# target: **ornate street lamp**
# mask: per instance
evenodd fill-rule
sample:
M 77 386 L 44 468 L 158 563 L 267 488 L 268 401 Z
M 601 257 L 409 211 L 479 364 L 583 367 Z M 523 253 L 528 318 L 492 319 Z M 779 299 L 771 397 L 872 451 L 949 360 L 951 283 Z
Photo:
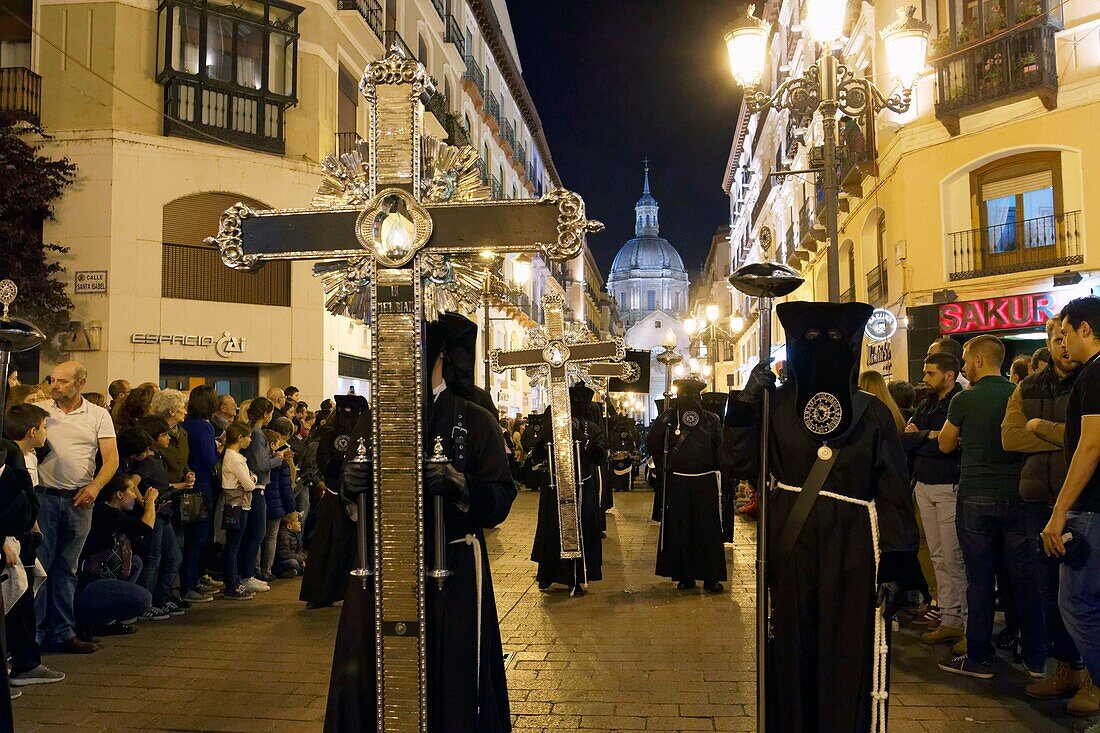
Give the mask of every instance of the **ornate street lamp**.
M 787 79 L 770 95 L 756 89 L 764 70 L 770 24 L 754 16 L 750 7 L 733 21 L 725 36 L 733 77 L 745 90 L 744 100 L 753 114 L 769 108 L 787 109 L 796 120 L 807 123 L 820 112 L 823 131 L 822 168 L 812 171 L 822 174 L 826 214 L 828 292 L 830 301 L 838 302 L 840 293 L 838 226 L 837 115 L 874 117 L 884 109 L 904 114 L 910 107 L 912 91 L 924 67 L 930 25 L 914 17 L 916 9 L 912 6 L 899 8 L 899 19 L 881 32 L 891 69 L 901 88 L 887 98 L 868 78 L 859 78 L 832 54 L 833 46 L 842 34 L 845 2 L 841 0 L 811 0 L 807 8 L 808 35 L 820 44 L 820 55 L 801 77 Z
M 666 332 L 663 346 L 664 350 L 656 358 L 658 362 L 664 365 L 666 373 L 664 395 L 666 409 L 669 404 L 672 394 L 672 371 L 674 367 L 680 364 L 682 357 L 676 350 L 677 339 L 674 331 L 670 327 Z

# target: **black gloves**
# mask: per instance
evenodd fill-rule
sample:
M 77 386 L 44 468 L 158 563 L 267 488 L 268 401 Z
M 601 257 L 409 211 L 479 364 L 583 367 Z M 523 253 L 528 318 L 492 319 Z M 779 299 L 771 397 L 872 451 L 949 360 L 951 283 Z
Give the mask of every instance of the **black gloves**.
M 759 403 L 765 390 L 772 392 L 776 386 L 776 376 L 771 368 L 771 358 L 759 362 L 751 371 L 745 386 L 737 396 L 738 401 L 749 403 Z
M 341 492 L 346 499 L 351 500 L 363 493 L 373 491 L 373 463 L 357 463 L 350 461 L 345 461 L 343 466 Z
M 883 608 L 882 613 L 888 622 L 905 606 L 905 593 L 903 592 L 901 583 L 897 582 L 885 582 L 878 585 L 877 605 Z
M 424 483 L 426 492 L 432 496 L 439 496 L 446 500 L 469 504 L 469 492 L 465 476 L 449 463 L 427 463 L 425 467 Z

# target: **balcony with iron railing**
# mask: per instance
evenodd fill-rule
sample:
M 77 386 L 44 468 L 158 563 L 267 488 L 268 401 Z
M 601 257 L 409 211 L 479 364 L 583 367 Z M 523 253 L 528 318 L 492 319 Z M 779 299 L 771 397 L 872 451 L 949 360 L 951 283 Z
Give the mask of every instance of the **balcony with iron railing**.
M 500 106 L 499 101 L 495 94 L 491 91 L 486 91 L 484 98 L 484 103 L 483 108 L 487 116 L 499 126 L 500 122 Z
M 936 115 L 952 135 L 959 134 L 959 117 L 1033 95 L 1039 97 L 1047 109 L 1055 109 L 1057 102 L 1058 78 L 1055 43 L 1059 24 L 1040 15 L 1005 31 L 1002 18 L 997 24 L 1001 30 L 987 30 L 988 38 L 975 43 L 976 25 L 966 23 L 953 34 L 945 34 L 935 40 L 933 45 L 941 56 L 932 60 L 937 82 Z M 1018 8 L 1030 7 L 1029 14 L 1037 0 L 1018 0 Z
M 378 0 L 337 0 L 337 10 L 353 10 L 359 13 L 377 38 L 384 43 L 383 36 L 383 10 Z
M 485 85 L 484 76 L 481 68 L 472 56 L 466 55 L 465 59 L 466 63 L 466 72 L 463 78 L 472 84 L 476 88 L 480 95 L 485 96 Z
M 520 165 L 524 170 L 524 174 L 529 174 L 529 160 L 526 148 L 520 140 L 517 140 L 514 147 L 515 153 L 514 160 L 518 161 Z M 529 181 L 531 177 L 528 175 Z
M 866 274 L 866 279 L 868 298 L 868 302 L 873 305 L 884 305 L 888 298 L 888 279 L 887 262 L 882 262 Z
M 432 5 L 441 20 L 445 20 L 447 14 L 446 5 L 446 0 L 431 0 Z
M 283 153 L 285 149 L 284 112 L 290 102 L 236 89 L 229 89 L 178 77 L 169 77 L 164 80 L 165 107 L 164 134 L 206 141 L 215 140 L 266 152 Z
M 500 178 L 496 176 L 492 176 L 490 184 L 492 199 L 497 200 L 503 199 L 503 184 Z
M 773 178 L 769 175 L 765 175 L 751 213 L 750 224 L 755 224 L 771 192 L 773 185 Z
M 394 30 L 387 30 L 383 32 L 382 42 L 387 51 L 396 45 L 402 50 L 408 59 L 415 59 L 417 56 L 404 40 L 398 31 Z
M 454 45 L 461 56 L 465 56 L 465 37 L 454 15 L 447 15 L 445 19 L 445 42 Z
M 356 131 L 350 132 L 339 132 L 335 133 L 335 151 L 338 156 L 351 153 L 358 150 L 366 157 L 366 146 L 365 142 Z
M 948 234 L 951 263 L 949 277 L 952 281 L 1041 269 L 1083 264 L 1085 251 L 1084 232 L 1080 225 L 1080 210 Z
M 839 302 L 844 303 L 848 303 L 855 302 L 855 291 L 854 286 L 850 287 L 839 295 Z
M 38 125 L 40 120 L 42 78 L 29 69 L 20 67 L 0 67 L 0 111 L 16 119 Z
M 840 145 L 838 149 L 838 181 L 840 188 L 851 196 L 862 196 L 862 179 L 874 173 L 875 159 L 875 152 L 867 134 L 856 119 L 849 117 L 843 117 L 839 125 L 839 133 Z
M 515 148 L 515 133 L 514 126 L 510 120 L 502 118 L 500 131 L 501 137 L 514 151 Z

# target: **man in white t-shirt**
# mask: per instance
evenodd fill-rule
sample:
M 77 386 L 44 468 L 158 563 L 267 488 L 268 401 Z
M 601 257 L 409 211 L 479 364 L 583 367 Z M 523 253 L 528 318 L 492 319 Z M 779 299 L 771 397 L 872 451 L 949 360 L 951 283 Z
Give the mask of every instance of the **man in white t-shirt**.
M 36 598 L 36 611 L 39 624 L 39 642 L 45 650 L 66 653 L 92 653 L 98 646 L 76 638 L 73 605 L 79 557 L 91 526 L 92 506 L 99 492 L 113 476 L 119 465 L 114 426 L 108 411 L 85 400 L 80 396 L 88 377 L 84 366 L 77 362 L 65 362 L 55 367 L 52 373 L 51 400 L 38 404 L 49 413 L 46 422 L 49 452 L 39 465 L 40 495 L 39 525 L 44 539 L 37 556 L 48 573 L 46 585 Z M 97 453 L 101 458 L 101 467 L 96 471 Z

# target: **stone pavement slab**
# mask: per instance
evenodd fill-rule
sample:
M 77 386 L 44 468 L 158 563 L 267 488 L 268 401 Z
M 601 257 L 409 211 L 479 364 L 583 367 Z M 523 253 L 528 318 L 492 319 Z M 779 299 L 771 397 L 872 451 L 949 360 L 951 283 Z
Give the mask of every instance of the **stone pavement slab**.
M 529 557 L 538 495 L 523 491 L 506 523 L 487 534 L 505 649 L 509 653 L 508 682 L 516 731 L 754 731 L 754 526 L 740 522 L 736 544 L 727 548 L 730 578 L 722 595 L 677 591 L 672 583 L 653 576 L 657 526 L 649 521 L 651 492 L 618 493 L 604 548 L 604 581 L 592 584 L 588 596 L 571 599 L 564 590 L 539 593 Z M 273 590 L 248 603 L 218 602 L 196 606 L 183 618 L 141 624 L 137 635 L 104 639 L 100 652 L 86 657 L 48 656 L 45 663 L 70 675 L 63 683 L 25 688 L 23 697 L 14 702 L 18 733 L 157 731 L 248 733 L 314 733 L 322 730 L 332 649 L 340 609 L 307 610 L 297 601 L 298 581 L 275 581 Z M 1073 729 L 1062 702 L 1032 701 L 1022 694 L 1024 672 L 1007 664 L 992 683 L 958 678 L 941 673 L 934 665 L 947 650 L 923 647 L 912 630 L 904 629 L 895 637 L 891 733 L 1015 733 L 1023 730 L 1062 733 Z

